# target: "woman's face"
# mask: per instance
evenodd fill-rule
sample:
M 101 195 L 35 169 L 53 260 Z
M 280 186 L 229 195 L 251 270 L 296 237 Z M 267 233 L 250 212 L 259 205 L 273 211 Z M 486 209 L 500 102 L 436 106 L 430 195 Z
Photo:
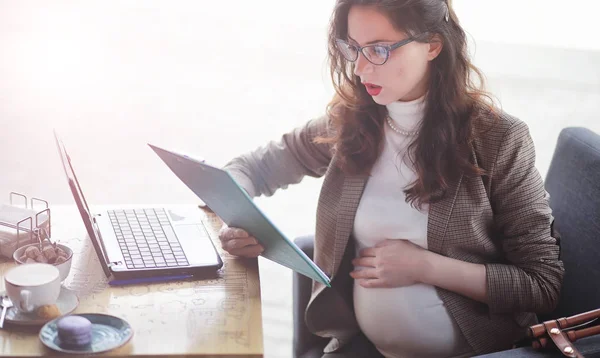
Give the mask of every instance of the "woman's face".
M 422 43 L 413 41 L 390 52 L 388 60 L 382 65 L 375 65 L 368 61 L 361 52 L 355 63 L 354 74 L 358 76 L 363 84 L 376 103 L 384 105 L 397 101 L 409 101 L 422 97 L 427 91 L 429 64 L 441 51 L 441 42 Z M 410 37 L 405 33 L 396 29 L 387 17 L 373 7 L 365 6 L 354 6 L 349 10 L 348 21 L 348 43 L 358 46 L 363 46 L 374 43 L 391 45 Z

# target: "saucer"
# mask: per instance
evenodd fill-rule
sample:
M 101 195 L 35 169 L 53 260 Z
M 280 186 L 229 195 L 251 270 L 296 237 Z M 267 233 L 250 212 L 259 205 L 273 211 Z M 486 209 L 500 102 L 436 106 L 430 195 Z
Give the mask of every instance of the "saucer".
M 57 318 L 45 324 L 41 329 L 39 334 L 39 338 L 44 345 L 51 349 L 59 352 L 81 354 L 106 352 L 120 347 L 126 344 L 133 336 L 133 331 L 130 325 L 124 320 L 114 316 L 102 314 L 78 314 L 75 316 L 80 316 L 89 320 L 92 324 L 92 340 L 90 344 L 80 347 L 75 348 L 70 346 L 65 346 L 58 337 L 57 323 L 62 317 Z
M 15 325 L 28 326 L 41 326 L 51 320 L 38 317 L 35 313 L 27 313 L 21 312 L 14 307 L 12 307 L 7 309 L 5 318 L 5 322 Z M 79 300 L 77 296 L 73 291 L 61 286 L 61 290 L 57 300 L 56 305 L 62 315 L 66 315 L 74 311 L 77 307 L 79 303 Z M 0 295 L 5 294 L 3 291 Z

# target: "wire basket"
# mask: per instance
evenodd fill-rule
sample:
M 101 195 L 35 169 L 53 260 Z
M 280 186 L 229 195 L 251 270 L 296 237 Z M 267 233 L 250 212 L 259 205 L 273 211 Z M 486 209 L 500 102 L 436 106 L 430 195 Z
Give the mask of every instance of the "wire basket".
M 4 204 L 0 205 L 0 255 L 11 259 L 15 250 L 20 247 L 26 245 L 36 242 L 41 242 L 51 237 L 51 212 L 47 201 L 32 197 L 30 202 L 25 195 L 15 192 L 11 192 L 9 196 L 9 204 Z M 41 210 L 36 209 L 41 205 L 44 205 Z M 20 203 L 16 203 L 17 199 L 22 199 Z

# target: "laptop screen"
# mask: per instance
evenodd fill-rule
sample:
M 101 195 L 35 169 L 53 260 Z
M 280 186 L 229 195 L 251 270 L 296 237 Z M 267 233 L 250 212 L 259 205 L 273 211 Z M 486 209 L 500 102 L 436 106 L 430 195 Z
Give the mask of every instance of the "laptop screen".
M 69 156 L 62 142 L 55 131 L 54 134 L 56 143 L 69 186 L 77 206 L 84 222 L 87 231 L 89 235 L 104 272 L 108 278 L 111 274 L 107 261 L 103 252 L 103 245 L 100 239 L 100 235 L 94 223 L 93 217 L 84 196 L 75 173 Z

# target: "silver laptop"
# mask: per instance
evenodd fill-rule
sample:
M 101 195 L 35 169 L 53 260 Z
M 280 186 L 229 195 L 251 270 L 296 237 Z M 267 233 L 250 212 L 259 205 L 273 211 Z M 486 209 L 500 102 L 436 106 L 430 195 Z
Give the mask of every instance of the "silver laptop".
M 223 263 L 207 232 L 200 210 L 196 205 L 185 208 L 133 208 L 125 209 L 119 208 L 93 213 L 89 208 L 73 168 L 72 163 L 63 143 L 55 132 L 55 138 L 69 186 L 105 274 L 121 280 L 148 277 L 191 275 L 202 277 L 216 276 L 218 269 L 222 267 Z

